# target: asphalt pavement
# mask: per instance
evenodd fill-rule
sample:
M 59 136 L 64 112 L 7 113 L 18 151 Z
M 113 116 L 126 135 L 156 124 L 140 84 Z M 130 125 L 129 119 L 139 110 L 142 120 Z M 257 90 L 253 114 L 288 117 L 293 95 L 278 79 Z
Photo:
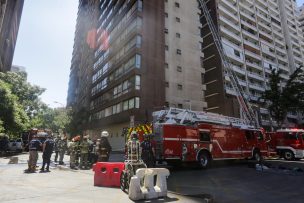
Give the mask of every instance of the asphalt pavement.
M 23 173 L 27 166 L 28 153 L 24 153 L 24 154 L 0 158 L 0 202 L 10 203 L 13 202 L 23 202 L 21 203 L 34 202 L 44 203 L 53 202 L 81 203 L 92 202 L 119 203 L 125 203 L 132 202 L 125 193 L 118 188 L 96 187 L 93 186 L 93 182 L 94 172 L 91 170 L 73 170 L 69 169 L 69 156 L 66 156 L 64 161 L 66 165 L 61 166 L 51 163 L 50 169 L 51 173 L 39 173 L 39 171 L 31 174 Z M 167 198 L 149 201 L 147 202 L 183 202 L 188 203 L 204 202 L 204 197 L 188 197 L 177 194 L 169 193 Z M 112 161 L 117 161 L 121 160 L 122 154 L 112 154 Z M 39 156 L 38 165 L 41 166 L 41 153 Z

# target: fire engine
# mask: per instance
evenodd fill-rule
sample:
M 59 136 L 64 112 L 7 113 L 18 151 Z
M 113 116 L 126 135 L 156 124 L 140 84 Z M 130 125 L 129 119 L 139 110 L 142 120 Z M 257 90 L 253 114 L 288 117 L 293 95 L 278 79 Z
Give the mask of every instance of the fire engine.
M 212 160 L 229 159 L 236 159 L 253 158 L 259 161 L 262 156 L 268 156 L 264 130 L 254 128 L 254 126 L 248 125 L 243 119 L 229 117 L 213 113 L 201 112 L 175 108 L 169 108 L 171 109 L 158 111 L 153 113 L 154 120 L 153 127 L 155 139 L 158 144 L 158 148 L 156 155 L 157 159 L 165 160 L 167 163 L 172 164 L 184 162 L 196 162 L 203 168 L 207 168 Z
M 289 160 L 300 159 L 304 158 L 304 130 L 302 129 L 280 129 L 275 132 L 271 132 L 266 134 L 270 137 L 269 146 L 272 152 L 276 152 L 279 156 L 284 158 L 285 160 Z

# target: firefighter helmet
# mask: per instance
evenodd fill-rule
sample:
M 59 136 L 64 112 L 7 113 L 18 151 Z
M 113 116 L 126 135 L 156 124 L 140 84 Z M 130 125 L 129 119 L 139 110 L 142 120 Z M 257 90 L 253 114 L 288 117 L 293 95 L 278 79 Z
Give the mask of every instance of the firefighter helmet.
M 102 130 L 101 137 L 108 137 L 109 135 L 108 131 L 103 131 Z

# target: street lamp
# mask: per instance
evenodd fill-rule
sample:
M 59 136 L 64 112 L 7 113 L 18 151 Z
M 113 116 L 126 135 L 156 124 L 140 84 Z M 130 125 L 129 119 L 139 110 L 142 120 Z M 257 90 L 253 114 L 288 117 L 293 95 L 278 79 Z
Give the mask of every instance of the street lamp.
M 65 108 L 65 105 L 64 104 L 57 101 L 53 101 L 53 102 L 62 106 L 62 108 Z

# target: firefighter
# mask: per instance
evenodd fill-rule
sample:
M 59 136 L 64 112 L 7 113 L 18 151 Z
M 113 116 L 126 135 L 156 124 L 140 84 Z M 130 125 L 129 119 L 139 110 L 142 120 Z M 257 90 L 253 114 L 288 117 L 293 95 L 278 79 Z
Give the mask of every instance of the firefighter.
M 88 159 L 90 143 L 88 141 L 88 137 L 86 136 L 84 136 L 82 141 L 80 145 L 80 163 L 79 168 L 82 169 L 87 169 L 88 167 Z
M 107 138 L 109 134 L 107 131 L 103 131 L 101 134 L 101 139 L 98 139 L 97 142 L 96 146 L 97 146 L 98 159 L 99 162 L 107 162 L 109 159 L 110 153 L 112 149 L 110 144 Z
M 42 146 L 41 142 L 37 139 L 37 135 L 33 135 L 33 139 L 30 141 L 29 146 L 29 154 L 28 169 L 24 172 L 34 173 L 36 170 L 36 166 L 38 158 L 38 151 L 41 146 Z
M 70 155 L 70 168 L 73 169 L 77 170 L 78 169 L 77 167 L 79 163 L 79 146 L 80 136 L 77 136 L 72 139 L 72 142 L 69 147 Z
M 149 134 L 144 134 L 144 140 L 140 145 L 142 151 L 141 156 L 142 159 L 148 168 L 151 168 L 155 166 L 155 146 L 152 144 L 151 139 L 151 135 Z

